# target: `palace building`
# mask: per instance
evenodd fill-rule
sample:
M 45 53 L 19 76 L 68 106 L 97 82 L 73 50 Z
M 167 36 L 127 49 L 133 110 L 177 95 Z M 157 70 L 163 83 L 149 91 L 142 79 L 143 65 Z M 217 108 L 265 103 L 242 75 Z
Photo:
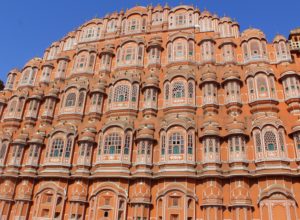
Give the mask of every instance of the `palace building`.
M 54 43 L 46 49 L 43 57 L 30 59 L 22 69 L 12 69 L 8 74 L 5 88 L 0 95 L 0 220 L 7 220 L 219 220 L 300 220 L 300 29 L 291 30 L 288 39 L 279 34 L 269 43 L 261 30 L 251 28 L 240 31 L 239 24 L 228 17 L 219 17 L 207 11 L 184 5 L 175 7 L 159 6 L 137 7 L 92 19 Z

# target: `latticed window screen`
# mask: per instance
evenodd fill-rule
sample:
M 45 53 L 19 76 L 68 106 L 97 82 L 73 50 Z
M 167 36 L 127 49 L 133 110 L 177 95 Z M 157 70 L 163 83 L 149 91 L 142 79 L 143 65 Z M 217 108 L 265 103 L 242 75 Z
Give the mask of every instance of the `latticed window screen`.
M 80 92 L 79 98 L 78 101 L 78 106 L 81 107 L 83 106 L 84 100 L 84 92 Z
M 280 130 L 278 134 L 280 147 L 281 151 L 284 151 L 285 146 L 284 141 L 284 134 L 282 130 Z
M 132 87 L 132 98 L 131 98 L 133 102 L 136 102 L 137 101 L 138 87 L 135 83 Z
M 106 136 L 104 143 L 104 154 L 119 154 L 121 153 L 121 149 L 122 139 L 120 135 L 118 133 L 114 132 Z
M 92 68 L 94 65 L 95 60 L 95 56 L 93 53 L 91 56 L 90 54 L 89 64 L 89 68 Z
M 194 91 L 194 87 L 192 82 L 189 82 L 188 85 L 188 92 L 189 98 L 193 98 Z
M 65 104 L 66 107 L 70 107 L 75 106 L 76 98 L 76 94 L 74 93 L 69 93 L 67 96 Z
M 67 141 L 66 149 L 65 153 L 65 157 L 68 158 L 69 158 L 71 153 L 72 145 L 73 142 L 71 137 L 69 137 Z
M 255 135 L 255 140 L 257 151 L 260 152 L 262 151 L 262 146 L 260 133 L 257 132 Z
M 11 102 L 10 106 L 9 111 L 12 112 L 15 110 L 17 103 L 15 100 Z
M 126 134 L 124 148 L 124 154 L 127 155 L 129 154 L 130 146 L 131 138 L 130 134 Z
M 297 150 L 300 150 L 300 132 L 296 134 L 295 135 L 295 139 Z
M 0 151 L 0 159 L 3 159 L 5 155 L 6 151 L 6 149 L 7 145 L 4 143 L 2 143 Z
M 188 154 L 193 154 L 193 135 L 192 134 L 188 134 Z
M 176 132 L 177 133 L 173 133 L 169 138 L 169 146 L 168 150 L 169 154 L 183 154 L 184 152 L 184 139 L 182 135 L 180 133 Z
M 52 143 L 50 154 L 50 157 L 61 157 L 63 152 L 64 142 L 64 140 L 60 138 L 56 138 L 58 139 L 55 139 Z
M 267 92 L 267 83 L 265 77 L 258 77 L 257 80 L 257 85 L 259 92 L 263 93 Z
M 114 102 L 123 102 L 128 101 L 129 95 L 129 90 L 130 90 L 128 85 L 120 85 L 115 88 L 114 98 Z
M 182 82 L 176 82 L 173 84 L 172 93 L 172 97 L 175 98 L 183 98 L 185 96 L 185 92 L 184 83 Z
M 168 100 L 169 98 L 169 85 L 168 83 L 165 87 L 165 99 Z
M 166 145 L 165 135 L 162 136 L 161 150 L 161 155 L 165 155 Z
M 141 141 L 139 144 L 138 154 L 140 155 L 145 154 L 145 150 L 146 146 L 145 141 Z
M 271 131 L 267 131 L 264 135 L 264 141 L 266 150 L 271 151 L 277 150 L 276 135 Z

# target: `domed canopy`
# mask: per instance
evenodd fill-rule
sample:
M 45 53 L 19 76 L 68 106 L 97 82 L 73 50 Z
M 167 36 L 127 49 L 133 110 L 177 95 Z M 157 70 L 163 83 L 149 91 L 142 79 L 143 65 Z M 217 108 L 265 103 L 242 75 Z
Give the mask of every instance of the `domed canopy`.
M 94 125 L 91 123 L 89 123 L 83 130 L 79 136 L 79 137 L 78 141 L 80 142 L 84 141 L 89 142 L 95 142 L 95 139 L 97 131 L 95 125 Z
M 246 40 L 247 41 L 252 38 L 257 38 L 261 40 L 264 39 L 264 40 L 266 39 L 265 35 L 261 30 L 253 28 L 248 28 L 250 29 L 247 29 L 243 32 L 241 36 L 242 36 L 243 40 Z
M 230 119 L 227 126 L 227 133 L 228 131 L 227 135 L 240 134 L 245 134 L 245 130 L 246 128 L 244 122 L 239 118 L 232 118 L 234 119 Z
M 91 86 L 91 93 L 94 93 L 99 92 L 105 94 L 105 90 L 106 86 L 107 83 L 105 79 L 100 79 L 95 83 L 93 83 L 95 84 Z
M 282 35 L 276 35 L 273 41 L 273 43 L 277 43 L 281 41 L 287 42 L 286 41 L 288 40 Z
M 145 121 L 144 123 L 142 123 L 138 130 L 137 138 L 136 138 L 137 140 L 142 139 L 154 139 L 154 125 L 150 123 L 148 125 Z
M 152 75 L 152 73 L 150 76 L 146 77 L 146 79 L 143 85 L 143 89 L 147 88 L 148 87 L 152 87 L 159 88 L 159 80 L 157 76 L 156 75 Z

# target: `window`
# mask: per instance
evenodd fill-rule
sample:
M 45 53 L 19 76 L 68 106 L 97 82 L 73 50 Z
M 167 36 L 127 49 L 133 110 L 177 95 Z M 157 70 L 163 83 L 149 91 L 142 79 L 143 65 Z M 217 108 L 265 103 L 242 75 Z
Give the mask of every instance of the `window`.
M 124 154 L 127 155 L 129 154 L 130 146 L 131 139 L 130 134 L 126 134 L 125 141 L 124 150 Z
M 17 103 L 14 99 L 14 101 L 12 101 L 9 108 L 9 112 L 14 112 L 14 111 L 16 107 Z
M 193 98 L 194 91 L 194 87 L 192 82 L 189 82 L 188 85 L 188 92 L 189 98 Z
M 185 91 L 183 82 L 176 82 L 173 84 L 172 97 L 175 98 L 183 98 L 185 95 Z
M 168 100 L 169 98 L 169 84 L 166 84 L 165 87 L 165 99 Z
M 121 149 L 122 141 L 121 136 L 117 133 L 114 132 L 106 136 L 104 143 L 104 154 L 119 154 L 121 153 Z
M 161 155 L 165 155 L 166 143 L 165 139 L 165 135 L 162 135 L 162 137 L 161 141 L 162 139 L 161 144 Z
M 65 107 L 71 107 L 75 106 L 76 98 L 76 94 L 74 93 L 69 93 L 67 96 L 65 104 Z
M 265 131 L 264 138 L 265 146 L 266 150 L 271 151 L 277 150 L 276 136 L 275 135 L 272 131 L 267 131 L 266 133 Z
M 4 158 L 6 151 L 7 145 L 4 143 L 2 143 L 0 151 L 0 159 L 4 159 Z
M 177 14 L 179 15 L 176 15 L 175 19 L 176 19 L 175 23 L 176 21 L 176 26 L 181 26 L 186 24 L 186 15 L 182 14 Z
M 296 148 L 299 152 L 300 149 L 300 133 L 296 133 L 294 136 Z
M 61 157 L 63 152 L 64 143 L 63 139 L 59 138 L 55 139 L 52 143 L 51 151 L 50 153 L 50 157 Z
M 188 44 L 189 46 L 189 56 L 193 56 L 194 52 L 194 46 L 193 42 L 190 41 Z
M 137 101 L 138 89 L 138 85 L 136 84 L 135 83 L 132 87 L 132 98 L 131 98 L 133 102 L 136 102 Z
M 89 68 L 92 69 L 94 65 L 95 59 L 95 55 L 93 54 L 90 55 L 89 64 Z
M 258 131 L 255 135 L 255 139 L 256 147 L 258 152 L 262 152 L 262 150 L 261 137 L 259 132 Z
M 65 157 L 68 158 L 69 158 L 71 153 L 72 143 L 73 143 L 72 138 L 69 137 L 67 141 L 66 149 L 65 153 Z
M 79 98 L 78 101 L 78 106 L 81 107 L 83 106 L 84 102 L 84 96 L 85 96 L 84 92 L 80 92 Z
M 188 136 L 188 154 L 193 154 L 193 136 L 194 135 L 190 134 Z
M 115 90 L 114 98 L 114 102 L 123 102 L 128 101 L 129 93 L 129 86 L 127 85 L 120 85 L 116 87 Z
M 182 135 L 180 133 L 176 132 L 177 133 L 173 133 L 169 138 L 169 154 L 183 154 L 184 152 L 184 139 Z
M 171 197 L 172 203 L 172 207 L 178 207 L 179 205 L 179 197 Z

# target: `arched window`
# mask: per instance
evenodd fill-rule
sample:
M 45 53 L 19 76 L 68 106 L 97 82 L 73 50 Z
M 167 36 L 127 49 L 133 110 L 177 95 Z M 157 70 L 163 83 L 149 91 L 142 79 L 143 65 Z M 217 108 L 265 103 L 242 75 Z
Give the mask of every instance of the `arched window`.
M 165 99 L 168 100 L 169 98 L 169 84 L 166 84 L 165 87 Z
M 85 96 L 84 92 L 80 92 L 78 102 L 78 106 L 81 107 L 83 106 L 84 102 L 84 96 Z
M 0 152 L 0 159 L 4 159 L 5 153 L 6 153 L 7 145 L 6 143 L 2 143 L 1 145 Z
M 163 134 L 161 138 L 161 155 L 165 155 L 166 145 L 165 135 Z
M 252 41 L 250 43 L 250 49 L 252 57 L 253 58 L 259 58 L 261 54 L 259 44 L 260 43 L 256 40 Z
M 194 86 L 192 82 L 189 82 L 188 85 L 188 94 L 189 98 L 193 98 L 194 94 Z
M 104 142 L 104 154 L 120 154 L 121 152 L 122 139 L 119 133 L 114 132 L 106 136 Z
M 95 55 L 93 54 L 90 55 L 89 63 L 89 67 L 90 69 L 93 68 L 95 60 Z
M 60 138 L 56 138 L 58 139 L 55 139 L 52 143 L 50 154 L 50 157 L 61 157 L 63 152 L 64 144 L 64 140 Z
M 189 56 L 193 56 L 194 54 L 194 43 L 191 41 L 189 41 L 188 46 L 189 44 L 188 54 Z
M 193 154 L 193 135 L 192 134 L 188 134 L 188 147 L 187 148 L 188 154 Z
M 267 151 L 273 151 L 277 150 L 276 136 L 272 131 L 269 131 L 265 132 L 264 136 L 264 140 L 265 146 Z
M 66 149 L 65 153 L 65 157 L 68 158 L 70 157 L 72 146 L 73 141 L 71 137 L 69 137 L 67 141 Z
M 87 60 L 87 59 L 86 55 L 80 55 L 77 59 L 77 67 L 76 65 L 77 69 L 81 69 L 85 68 Z
M 185 92 L 184 83 L 182 82 L 176 82 L 173 84 L 172 93 L 172 97 L 175 98 L 181 98 L 185 97 Z
M 129 154 L 130 149 L 131 135 L 130 134 L 126 134 L 125 139 L 124 150 L 124 154 L 127 155 Z
M 176 132 L 169 137 L 169 149 L 168 153 L 171 154 L 184 154 L 184 139 L 182 135 L 180 133 Z
M 14 112 L 17 104 L 17 102 L 18 101 L 14 100 L 10 103 L 9 112 Z
M 128 101 L 129 95 L 129 91 L 130 89 L 128 85 L 120 85 L 115 88 L 114 97 L 114 102 L 124 102 Z
M 67 96 L 65 103 L 65 107 L 71 107 L 75 106 L 76 100 L 76 94 L 74 93 L 69 93 Z
M 136 102 L 137 101 L 138 91 L 138 85 L 136 84 L 135 83 L 132 87 L 132 97 L 131 98 L 133 102 Z
M 257 85 L 258 93 L 261 97 L 265 97 L 268 96 L 268 89 L 267 80 L 265 76 L 257 76 L 256 81 Z

